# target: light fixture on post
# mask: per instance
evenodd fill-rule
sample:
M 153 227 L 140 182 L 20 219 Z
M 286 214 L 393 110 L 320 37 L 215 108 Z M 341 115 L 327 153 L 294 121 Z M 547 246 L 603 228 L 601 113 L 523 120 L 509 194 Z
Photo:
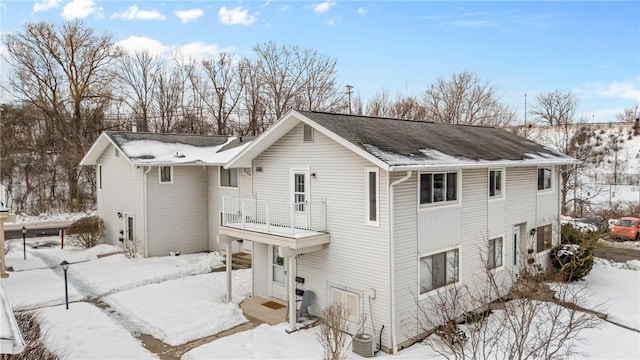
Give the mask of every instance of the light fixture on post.
M 25 226 L 22 227 L 23 246 L 23 255 L 25 261 L 26 259 L 26 234 L 27 230 Z
M 61 265 L 64 272 L 65 292 L 65 301 L 67 311 L 69 309 L 68 294 L 67 275 L 67 271 L 69 267 L 70 264 L 65 260 L 59 265 Z

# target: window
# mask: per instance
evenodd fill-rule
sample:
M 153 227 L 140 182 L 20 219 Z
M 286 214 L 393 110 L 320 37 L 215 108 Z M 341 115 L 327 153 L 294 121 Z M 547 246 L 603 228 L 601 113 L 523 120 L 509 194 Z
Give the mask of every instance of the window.
M 448 173 L 426 173 L 420 174 L 420 204 L 429 204 L 439 202 L 450 202 L 457 201 L 457 172 L 450 172 Z
M 366 215 L 367 223 L 371 225 L 377 225 L 378 223 L 379 208 L 378 205 L 379 192 L 378 185 L 378 168 L 365 168 L 366 184 L 366 207 Z
M 537 251 L 538 253 L 552 248 L 552 224 L 542 226 L 538 227 L 536 231 L 537 235 Z
M 162 184 L 171 183 L 173 182 L 172 175 L 172 167 L 170 166 L 160 166 L 159 169 L 159 182 Z
M 103 165 L 99 164 L 97 166 L 97 186 L 98 190 L 102 190 L 102 166 Z
M 487 263 L 489 269 L 494 269 L 499 267 L 503 265 L 503 241 L 502 236 L 498 238 L 490 239 L 489 242 L 489 247 Z
M 360 302 L 360 294 L 350 291 L 340 289 L 335 287 L 331 287 L 331 291 L 332 303 L 337 303 L 342 304 L 345 309 L 348 313 L 347 320 L 356 323 L 360 322 L 361 309 Z
M 434 289 L 453 283 L 457 282 L 459 278 L 459 253 L 458 249 L 451 250 L 420 258 L 420 267 L 419 271 L 420 279 L 420 294 L 423 294 Z
M 502 197 L 502 170 L 489 170 L 489 197 L 495 198 Z
M 220 186 L 223 187 L 238 187 L 238 170 L 237 168 L 227 169 L 223 168 L 225 167 L 220 167 Z
M 314 138 L 314 130 L 310 125 L 306 124 L 304 124 L 303 127 L 303 142 L 313 142 Z
M 550 167 L 546 167 L 544 168 L 538 168 L 538 190 L 542 190 L 551 189 L 551 169 Z

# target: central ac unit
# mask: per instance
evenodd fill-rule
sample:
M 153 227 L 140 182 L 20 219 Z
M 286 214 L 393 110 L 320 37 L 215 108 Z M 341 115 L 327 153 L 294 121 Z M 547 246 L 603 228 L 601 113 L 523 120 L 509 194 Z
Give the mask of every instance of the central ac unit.
M 353 338 L 352 347 L 352 351 L 357 354 L 363 357 L 368 358 L 374 356 L 375 349 L 375 345 L 374 338 L 371 334 L 362 333 L 360 334 L 356 334 Z

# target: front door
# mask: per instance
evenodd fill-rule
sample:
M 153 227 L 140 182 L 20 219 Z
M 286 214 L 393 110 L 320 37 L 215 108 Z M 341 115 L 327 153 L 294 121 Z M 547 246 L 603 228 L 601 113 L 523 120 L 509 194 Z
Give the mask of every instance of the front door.
M 306 228 L 309 222 L 307 218 L 309 214 L 308 204 L 309 200 L 308 170 L 293 170 L 292 171 L 292 198 L 294 210 L 293 222 L 294 221 L 293 227 L 300 228 Z
M 125 250 L 135 249 L 135 227 L 134 229 L 135 220 L 134 215 L 130 213 L 124 213 L 124 238 L 123 245 Z
M 527 248 L 526 243 L 526 237 L 523 232 L 526 228 L 524 224 L 520 224 L 513 227 L 513 242 L 512 246 L 513 252 L 512 257 L 513 255 L 513 265 L 516 270 L 523 269 L 526 267 L 526 252 Z
M 277 246 L 269 245 L 269 259 L 270 257 L 269 275 L 270 279 L 269 284 L 269 295 L 276 298 L 286 301 L 286 271 L 287 261 L 283 254 L 282 248 Z

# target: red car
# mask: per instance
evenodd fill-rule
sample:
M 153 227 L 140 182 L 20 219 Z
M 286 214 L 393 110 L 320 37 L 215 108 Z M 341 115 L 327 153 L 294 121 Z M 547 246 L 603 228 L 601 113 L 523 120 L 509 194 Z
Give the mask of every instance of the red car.
M 624 240 L 633 240 L 637 241 L 640 240 L 640 219 L 635 217 L 624 217 L 616 221 L 613 226 L 610 233 L 611 238 L 615 239 Z

